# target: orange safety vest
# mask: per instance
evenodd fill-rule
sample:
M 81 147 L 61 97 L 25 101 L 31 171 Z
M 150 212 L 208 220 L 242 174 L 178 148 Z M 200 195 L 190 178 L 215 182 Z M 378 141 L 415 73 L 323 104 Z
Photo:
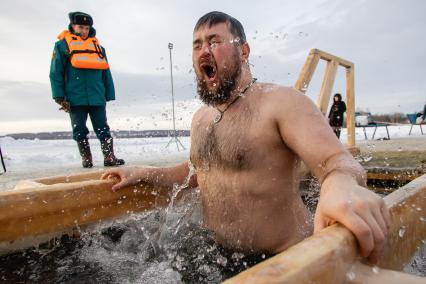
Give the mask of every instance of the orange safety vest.
M 85 40 L 81 39 L 81 37 L 77 35 L 73 34 L 67 30 L 64 30 L 58 37 L 59 40 L 65 39 L 67 43 L 69 51 L 70 59 L 72 66 L 76 68 L 89 69 L 108 69 L 109 67 L 108 63 L 100 45 L 96 37 L 89 37 Z

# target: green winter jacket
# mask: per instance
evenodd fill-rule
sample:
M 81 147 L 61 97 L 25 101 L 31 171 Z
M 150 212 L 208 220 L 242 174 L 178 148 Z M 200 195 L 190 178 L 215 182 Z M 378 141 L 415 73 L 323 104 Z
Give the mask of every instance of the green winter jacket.
M 53 99 L 64 98 L 73 106 L 105 106 L 107 101 L 115 100 L 115 93 L 113 81 L 111 73 L 109 69 L 105 70 L 91 69 L 77 69 L 72 66 L 69 59 L 69 52 L 67 44 L 65 40 L 56 41 L 53 53 L 50 70 L 50 79 Z M 90 27 L 89 38 L 96 35 L 95 28 Z M 73 34 L 73 29 L 69 25 L 69 29 Z M 102 48 L 105 54 L 105 50 Z

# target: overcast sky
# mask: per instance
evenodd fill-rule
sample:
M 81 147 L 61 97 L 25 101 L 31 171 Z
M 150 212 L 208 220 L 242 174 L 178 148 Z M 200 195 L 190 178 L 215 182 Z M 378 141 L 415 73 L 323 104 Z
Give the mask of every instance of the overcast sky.
M 108 105 L 108 119 L 112 129 L 166 129 L 172 127 L 171 118 L 169 53 L 167 43 L 174 42 L 173 63 L 178 128 L 189 129 L 192 113 L 201 105 L 196 96 L 191 57 L 192 29 L 199 17 L 210 11 L 217 10 L 225 12 L 239 19 L 244 26 L 251 49 L 251 59 L 253 74 L 260 80 L 293 86 L 311 48 L 318 48 L 351 61 L 355 63 L 356 107 L 376 113 L 395 112 L 413 112 L 421 110 L 426 99 L 426 41 L 425 37 L 426 21 L 426 0 L 368 0 L 339 1 L 335 0 L 224 1 L 182 0 L 132 1 L 128 0 L 112 1 L 66 1 L 52 0 L 44 1 L 0 0 L 0 133 L 51 131 L 71 130 L 69 120 L 65 113 L 59 112 L 51 97 L 48 74 L 53 46 L 59 33 L 67 27 L 69 21 L 67 14 L 71 11 L 82 11 L 92 15 L 98 38 L 107 51 L 116 87 L 117 101 Z M 325 64 L 319 64 L 308 94 L 313 100 L 317 98 Z M 344 71 L 339 70 L 333 92 L 344 92 Z

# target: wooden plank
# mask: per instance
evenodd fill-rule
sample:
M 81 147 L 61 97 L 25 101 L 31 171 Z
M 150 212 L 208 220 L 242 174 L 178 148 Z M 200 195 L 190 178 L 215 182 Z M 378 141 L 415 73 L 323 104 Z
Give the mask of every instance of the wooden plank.
M 380 267 L 399 270 L 410 260 L 414 253 L 422 243 L 422 240 L 426 239 L 426 174 L 409 183 L 403 187 L 387 196 L 386 195 L 385 201 L 390 210 L 392 217 L 392 222 L 388 241 L 386 245 L 385 252 L 379 263 Z
M 327 113 L 328 107 L 330 100 L 330 98 L 334 83 L 336 75 L 338 63 L 335 61 L 328 61 L 322 84 L 320 91 L 320 94 L 317 101 L 317 105 L 322 113 L 325 114 Z
M 355 65 L 353 63 L 349 61 L 331 54 L 318 49 L 312 49 L 311 52 L 320 56 L 320 60 L 321 59 L 328 61 L 334 61 L 338 63 L 340 65 L 346 68 L 351 68 Z
M 354 66 L 346 70 L 346 100 L 347 110 L 346 114 L 347 138 L 347 143 L 349 147 L 355 146 L 355 97 L 354 70 Z
M 158 206 L 165 206 L 168 201 L 168 190 L 146 186 L 128 187 L 116 192 L 110 191 L 114 181 L 93 180 L 71 183 L 65 183 L 40 187 L 35 190 L 30 188 L 14 191 L 0 192 L 0 241 L 11 241 L 21 238 L 66 230 L 77 226 L 101 221 L 107 219 L 121 216 L 129 213 L 148 210 Z
M 425 284 L 426 280 L 425 278 L 412 275 L 405 273 L 385 269 L 373 268 L 370 266 L 363 264 L 357 261 L 356 263 L 347 274 L 347 283 L 354 284 L 374 284 L 378 283 L 395 284 L 402 284 L 400 283 L 409 284 Z
M 34 179 L 34 182 L 43 183 L 41 184 L 49 185 L 61 183 L 68 183 L 93 180 L 99 179 L 102 174 L 105 170 L 93 170 L 95 171 L 91 171 L 82 173 L 76 173 L 64 176 L 65 175 L 49 177 Z
M 338 223 L 319 232 L 281 253 L 249 269 L 224 282 L 227 283 L 330 283 L 345 283 L 349 270 L 360 258 L 357 243 L 352 233 Z M 426 207 L 426 175 L 424 175 L 384 198 L 386 204 L 390 210 L 392 220 L 392 224 L 386 253 L 380 259 L 380 266 L 384 268 L 399 268 L 412 256 L 419 245 L 426 236 L 425 222 L 423 218 Z
M 22 180 L 24 181 L 20 181 L 15 185 L 14 190 L 16 190 L 28 188 L 33 188 L 33 189 L 44 186 L 44 184 L 40 183 L 30 180 Z
M 305 93 L 307 89 L 312 78 L 314 72 L 315 72 L 319 59 L 319 55 L 314 52 L 311 50 L 306 60 L 301 72 L 297 81 L 296 80 L 295 89 L 296 89 L 304 93 Z
M 422 175 L 420 174 L 400 173 L 380 173 L 368 172 L 367 175 L 367 179 L 370 180 L 386 180 L 393 181 L 391 180 L 402 181 L 412 181 Z
M 341 225 L 333 225 L 310 237 L 296 245 L 277 255 L 260 263 L 253 267 L 224 282 L 228 284 L 233 283 L 252 283 L 254 284 L 267 283 L 343 283 L 347 272 L 350 268 L 357 257 L 357 252 L 356 241 L 353 235 Z

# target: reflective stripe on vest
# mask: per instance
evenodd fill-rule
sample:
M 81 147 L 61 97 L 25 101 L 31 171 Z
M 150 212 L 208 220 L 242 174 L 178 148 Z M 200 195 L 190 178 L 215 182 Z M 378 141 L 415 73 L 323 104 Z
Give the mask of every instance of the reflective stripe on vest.
M 100 69 L 104 70 L 109 68 L 109 66 L 104 53 L 96 37 L 90 37 L 83 41 L 80 36 L 75 35 L 68 31 L 65 31 L 58 36 L 59 39 L 65 39 L 67 43 L 69 49 L 70 55 L 70 59 L 72 66 L 76 68 L 87 69 Z

